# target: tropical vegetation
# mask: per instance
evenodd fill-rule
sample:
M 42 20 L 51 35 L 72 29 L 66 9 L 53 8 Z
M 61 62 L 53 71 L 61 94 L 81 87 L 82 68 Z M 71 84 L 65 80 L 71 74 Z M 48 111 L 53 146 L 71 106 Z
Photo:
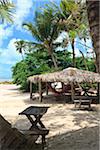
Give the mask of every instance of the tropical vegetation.
M 72 66 L 83 69 L 92 71 L 96 71 L 95 61 L 94 58 L 89 58 L 85 57 L 83 52 L 81 50 L 80 53 L 80 57 L 76 57 L 75 50 L 75 40 L 77 37 L 84 40 L 86 43 L 86 40 L 90 37 L 89 32 L 89 27 L 86 8 L 86 3 L 80 2 L 82 1 L 77 2 L 73 0 L 61 0 L 61 2 L 59 6 L 54 3 L 50 3 L 50 4 L 45 6 L 42 10 L 36 11 L 35 16 L 34 22 L 24 22 L 22 26 L 23 26 L 24 29 L 29 31 L 33 37 L 35 41 L 26 41 L 22 40 L 18 41 L 15 42 L 16 49 L 22 56 L 22 61 L 18 63 L 14 66 L 13 67 L 12 72 L 13 70 L 13 75 L 14 83 L 19 84 L 21 85 L 21 89 L 26 90 L 26 92 L 29 88 L 27 81 L 27 77 L 32 76 L 30 75 L 41 74 L 47 72 L 52 72 L 56 70 L 60 70 L 70 66 Z M 57 40 L 59 36 L 63 31 L 67 33 L 68 36 L 61 41 Z M 71 44 L 72 48 L 72 52 L 68 51 L 67 47 L 69 43 Z M 86 49 L 88 48 L 85 43 Z M 35 89 L 37 88 L 34 85 Z
M 45 51 L 41 52 L 41 50 L 37 50 L 30 53 L 27 53 L 25 59 L 19 62 L 12 68 L 13 74 L 13 82 L 17 84 L 17 85 L 21 85 L 21 90 L 25 91 L 29 91 L 29 84 L 27 80 L 28 77 L 33 75 L 46 73 L 47 72 L 53 72 L 57 70 L 54 68 L 52 60 L 50 56 L 47 51 Z M 59 70 L 61 70 L 65 68 L 69 67 L 73 65 L 73 62 L 71 57 L 71 53 L 66 50 L 62 50 L 64 51 L 57 51 L 56 50 L 55 55 L 58 61 L 58 66 Z M 76 64 L 77 68 L 84 69 L 86 69 L 84 62 L 82 57 L 77 57 L 76 60 Z M 92 59 L 86 59 L 86 63 L 89 71 L 95 71 L 95 67 L 94 63 Z M 37 86 L 38 85 L 34 84 L 33 89 L 33 91 L 35 91 L 37 90 Z
M 12 23 L 13 21 L 13 16 L 14 4 L 12 3 L 8 0 L 0 0 L 0 21 L 3 22 L 4 22 L 4 20 L 7 22 Z

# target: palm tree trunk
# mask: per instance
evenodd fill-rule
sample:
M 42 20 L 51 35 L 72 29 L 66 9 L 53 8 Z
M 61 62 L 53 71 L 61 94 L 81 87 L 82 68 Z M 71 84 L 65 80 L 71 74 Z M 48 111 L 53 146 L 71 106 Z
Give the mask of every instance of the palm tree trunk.
M 51 53 L 51 56 L 55 69 L 58 69 L 57 63 L 53 53 Z
M 24 56 L 22 52 L 21 54 L 22 58 L 22 60 L 24 60 Z
M 90 33 L 92 38 L 95 54 L 96 52 L 96 57 L 97 71 L 98 72 L 100 73 L 100 48 L 99 50 L 100 46 L 100 39 L 99 35 L 100 37 L 99 28 L 99 11 L 100 1 L 98 0 L 92 0 L 94 1 L 90 0 L 86 0 L 87 10 L 89 23 L 90 29 Z M 98 97 L 99 95 L 98 101 L 100 104 L 100 83 L 98 83 Z
M 51 57 L 52 61 L 54 65 L 55 69 L 58 69 L 57 61 L 54 55 L 52 48 L 53 47 L 48 45 L 46 48 L 48 49 L 48 52 Z
M 83 62 L 84 60 L 85 69 L 88 70 L 89 70 L 87 65 L 85 57 L 83 52 L 81 50 L 80 53 L 82 54 Z
M 75 42 L 73 38 L 72 41 L 72 49 L 73 53 L 72 51 L 73 57 L 73 67 L 77 66 L 76 65 L 75 58 L 75 51 L 74 42 Z
M 100 1 L 98 0 L 92 0 L 94 1 L 87 0 L 86 2 L 87 6 L 88 20 L 89 20 L 90 32 L 92 38 L 95 54 L 96 52 L 96 58 L 97 68 L 97 72 L 99 72 L 100 74 L 100 49 L 99 51 L 100 46 L 100 42 L 99 39 L 100 41 L 99 32 L 99 7 Z

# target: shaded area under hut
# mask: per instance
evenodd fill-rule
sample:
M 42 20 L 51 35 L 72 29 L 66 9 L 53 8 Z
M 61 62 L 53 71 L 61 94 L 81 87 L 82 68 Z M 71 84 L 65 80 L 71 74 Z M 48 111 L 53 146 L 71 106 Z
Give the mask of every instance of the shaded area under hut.
M 48 90 L 50 90 L 55 93 L 59 95 L 59 94 L 63 94 L 65 95 L 69 92 L 67 91 L 71 91 L 70 95 L 72 102 L 75 99 L 89 99 L 96 100 L 96 103 L 99 103 L 100 97 L 100 88 L 98 83 L 100 83 L 100 74 L 84 70 L 82 70 L 75 68 L 70 67 L 65 69 L 64 70 L 52 73 L 48 73 L 39 75 L 35 75 L 28 78 L 28 80 L 30 83 L 30 99 L 32 99 L 32 83 L 37 84 L 38 84 L 39 92 L 39 99 L 42 103 L 43 93 L 44 91 L 46 91 L 46 95 L 48 95 Z M 57 91 L 55 84 L 58 84 L 56 83 L 61 83 L 61 89 Z M 97 89 L 97 91 L 96 93 L 93 89 L 93 85 L 94 83 Z M 42 88 L 42 85 L 45 85 L 45 90 Z M 90 87 L 87 86 L 90 85 Z M 82 85 L 83 83 L 83 87 Z

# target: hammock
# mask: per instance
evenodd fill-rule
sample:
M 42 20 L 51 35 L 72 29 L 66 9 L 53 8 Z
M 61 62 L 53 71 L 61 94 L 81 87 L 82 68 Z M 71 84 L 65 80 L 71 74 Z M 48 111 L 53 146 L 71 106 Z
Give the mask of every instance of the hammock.
M 51 83 L 48 83 L 48 87 L 49 91 L 50 91 L 56 94 L 57 95 L 61 95 L 66 92 L 70 92 L 68 91 L 71 90 L 71 86 L 69 85 L 64 85 L 62 89 L 58 89 L 60 90 L 58 92 L 55 87 L 54 89 L 51 85 Z

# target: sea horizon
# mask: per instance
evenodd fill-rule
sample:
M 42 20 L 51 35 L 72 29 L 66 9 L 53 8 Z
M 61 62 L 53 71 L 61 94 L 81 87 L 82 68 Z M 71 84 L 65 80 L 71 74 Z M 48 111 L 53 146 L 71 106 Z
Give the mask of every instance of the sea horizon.
M 11 77 L 10 79 L 6 78 L 2 79 L 0 77 L 0 82 L 11 81 L 12 81 Z

